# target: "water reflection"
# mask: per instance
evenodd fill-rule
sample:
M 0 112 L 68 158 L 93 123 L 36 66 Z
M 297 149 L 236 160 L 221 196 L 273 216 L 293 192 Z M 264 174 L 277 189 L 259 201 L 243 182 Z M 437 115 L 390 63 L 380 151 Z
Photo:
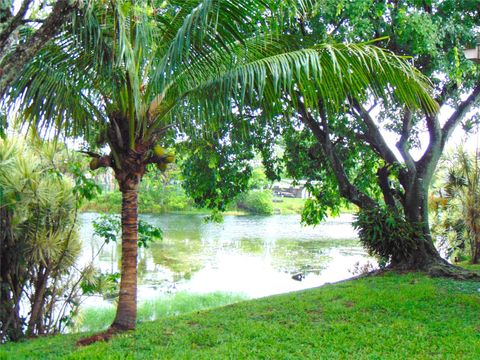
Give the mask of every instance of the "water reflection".
M 158 296 L 167 291 L 184 290 L 203 293 L 214 291 L 240 292 L 252 297 L 257 297 L 318 286 L 326 282 L 338 281 L 353 275 L 349 272 L 357 261 L 364 263 L 369 260 L 358 242 L 356 234 L 351 225 L 351 216 L 346 215 L 330 220 L 315 228 L 300 226 L 298 215 L 278 215 L 266 217 L 254 216 L 227 216 L 222 224 L 205 223 L 202 216 L 194 215 L 165 215 L 157 216 L 145 215 L 143 219 L 162 228 L 164 235 L 163 241 L 152 244 L 149 248 L 139 250 L 139 299 L 146 299 Z M 120 249 L 119 244 L 102 245 L 101 240 L 93 237 L 92 222 L 98 215 L 90 213 L 81 215 L 82 224 L 81 235 L 85 245 L 81 262 L 86 262 L 98 253 L 94 264 L 104 272 L 118 271 Z M 292 274 L 302 274 L 303 280 L 299 281 L 292 279 Z

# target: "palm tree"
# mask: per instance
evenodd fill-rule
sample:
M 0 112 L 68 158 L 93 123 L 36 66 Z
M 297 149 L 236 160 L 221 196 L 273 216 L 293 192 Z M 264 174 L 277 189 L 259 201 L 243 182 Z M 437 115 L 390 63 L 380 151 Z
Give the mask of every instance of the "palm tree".
M 298 93 L 307 105 L 316 106 L 320 97 L 327 106 L 337 109 L 347 96 L 363 98 L 370 95 L 383 96 L 388 87 L 395 97 L 413 108 L 424 107 L 431 110 L 436 107 L 428 95 L 429 83 L 418 72 L 394 55 L 370 45 L 319 44 L 314 38 L 287 35 L 279 29 L 289 16 L 296 17 L 304 8 L 304 2 L 272 1 L 196 0 L 139 2 L 122 0 L 114 2 L 96 2 L 85 15 L 83 21 L 72 24 L 70 31 L 61 35 L 26 67 L 10 93 L 10 100 L 21 99 L 19 108 L 29 123 L 40 130 L 53 129 L 68 136 L 81 136 L 92 146 L 88 153 L 93 157 L 92 168 L 112 167 L 122 193 L 122 261 L 120 294 L 116 316 L 111 329 L 133 329 L 136 321 L 137 263 L 137 204 L 138 186 L 149 164 L 164 165 L 167 157 L 152 150 L 171 130 L 188 128 L 191 132 L 213 130 L 224 117 L 234 116 L 233 103 L 237 107 L 260 105 L 264 116 L 276 114 L 281 104 L 278 100 L 280 94 Z M 95 148 L 109 152 L 100 154 Z
M 467 231 L 467 237 L 470 250 L 472 264 L 478 264 L 480 260 L 480 166 L 479 162 L 480 158 L 480 153 L 477 151 L 474 155 L 469 155 L 464 149 L 460 148 L 454 155 L 451 167 L 448 168 L 448 175 L 445 187 L 450 200 L 448 205 L 449 211 L 461 214 L 458 220 Z

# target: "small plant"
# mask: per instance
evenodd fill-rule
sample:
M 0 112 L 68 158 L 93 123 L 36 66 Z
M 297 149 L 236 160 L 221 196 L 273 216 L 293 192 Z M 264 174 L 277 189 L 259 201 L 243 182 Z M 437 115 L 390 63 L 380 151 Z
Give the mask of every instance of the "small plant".
M 377 269 L 376 265 L 369 261 L 365 263 L 360 263 L 360 261 L 356 261 L 358 262 L 355 262 L 352 269 L 349 269 L 349 272 L 353 275 L 360 275 L 367 274 Z
M 115 241 L 119 238 L 121 229 L 121 222 L 119 216 L 108 214 L 103 214 L 93 222 L 94 234 L 104 240 L 107 245 L 110 241 Z M 158 227 L 151 225 L 151 224 L 140 219 L 138 222 L 138 247 L 148 247 L 148 244 L 156 240 L 162 240 L 163 236 L 162 230 Z
M 109 273 L 105 274 L 101 273 L 97 273 L 90 278 L 84 278 L 80 285 L 82 290 L 83 295 L 88 296 L 97 294 L 101 294 L 105 298 L 109 299 L 115 298 L 118 296 L 120 273 L 117 272 L 113 273 Z

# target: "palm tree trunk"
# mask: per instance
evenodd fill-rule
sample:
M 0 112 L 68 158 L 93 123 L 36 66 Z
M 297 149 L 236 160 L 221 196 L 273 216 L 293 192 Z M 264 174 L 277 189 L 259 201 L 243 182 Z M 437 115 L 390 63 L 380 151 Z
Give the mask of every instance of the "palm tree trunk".
M 137 304 L 137 259 L 138 237 L 138 181 L 128 186 L 121 186 L 122 196 L 122 249 L 121 272 L 121 278 L 119 299 L 116 316 L 112 326 L 113 329 L 125 330 L 134 329 L 136 324 Z
M 478 264 L 480 259 L 480 234 L 477 228 L 477 232 L 475 234 L 475 242 L 473 248 L 474 248 L 472 254 L 472 264 Z

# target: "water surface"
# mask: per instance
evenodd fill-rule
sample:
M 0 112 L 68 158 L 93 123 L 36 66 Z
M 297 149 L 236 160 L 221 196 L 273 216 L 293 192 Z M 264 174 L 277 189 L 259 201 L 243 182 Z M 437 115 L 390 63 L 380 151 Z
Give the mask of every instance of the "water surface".
M 300 225 L 300 215 L 248 216 L 226 216 L 222 224 L 206 223 L 202 215 L 142 215 L 142 219 L 162 228 L 164 235 L 164 240 L 152 244 L 146 249 L 139 249 L 139 300 L 151 299 L 166 293 L 180 290 L 198 293 L 218 291 L 241 293 L 253 298 L 319 286 L 327 282 L 333 282 L 351 277 L 356 263 L 374 262 L 360 246 L 356 233 L 351 225 L 352 216 L 346 215 L 331 219 L 316 227 L 307 227 Z M 104 272 L 118 272 L 120 248 L 119 242 L 102 246 L 102 240 L 93 236 L 92 222 L 99 214 L 87 213 L 81 215 L 81 235 L 84 245 L 81 263 L 86 263 L 97 254 L 94 264 Z M 292 278 L 293 274 L 303 280 L 299 281 Z

